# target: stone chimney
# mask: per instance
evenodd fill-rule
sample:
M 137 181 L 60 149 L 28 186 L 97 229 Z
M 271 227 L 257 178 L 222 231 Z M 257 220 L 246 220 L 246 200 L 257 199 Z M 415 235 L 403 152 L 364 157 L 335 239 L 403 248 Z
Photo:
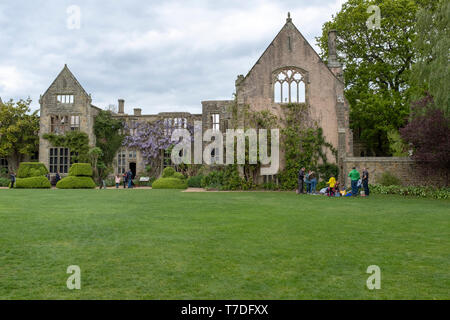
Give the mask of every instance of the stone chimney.
M 123 99 L 119 99 L 118 102 L 118 113 L 120 114 L 124 114 L 124 105 L 125 101 Z
M 134 111 L 134 116 L 141 116 L 142 114 L 142 109 L 140 108 L 135 108 Z

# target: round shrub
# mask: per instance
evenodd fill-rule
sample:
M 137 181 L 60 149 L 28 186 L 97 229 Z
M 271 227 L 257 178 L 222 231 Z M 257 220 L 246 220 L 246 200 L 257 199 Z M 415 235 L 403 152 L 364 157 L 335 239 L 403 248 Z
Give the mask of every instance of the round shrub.
M 187 182 L 189 187 L 194 188 L 200 188 L 202 187 L 201 182 L 203 178 L 203 175 L 197 175 L 199 176 L 194 176 L 189 178 Z
M 172 177 L 175 178 L 183 180 L 186 178 L 182 173 L 176 172 L 175 172 Z
M 47 189 L 51 188 L 51 184 L 45 176 L 34 176 L 36 177 L 22 178 L 17 178 L 16 181 L 15 188 L 20 189 Z
M 43 163 L 35 162 L 24 162 L 20 163 L 19 168 L 17 174 L 17 178 L 28 178 L 33 177 L 44 176 L 48 174 L 48 170 Z
M 186 181 L 179 179 L 171 177 L 169 178 L 161 178 L 152 183 L 152 188 L 155 189 L 185 189 L 188 187 Z
M 71 176 L 67 176 L 69 177 L 64 178 L 57 183 L 56 186 L 59 189 L 94 189 L 96 188 L 96 184 L 94 182 L 91 177 Z
M 91 177 L 92 177 L 93 173 L 92 167 L 91 164 L 87 163 L 74 163 L 69 170 L 69 176 Z
M 164 169 L 162 175 L 163 178 L 167 178 L 172 177 L 175 173 L 175 172 L 174 168 L 170 167 L 168 167 Z

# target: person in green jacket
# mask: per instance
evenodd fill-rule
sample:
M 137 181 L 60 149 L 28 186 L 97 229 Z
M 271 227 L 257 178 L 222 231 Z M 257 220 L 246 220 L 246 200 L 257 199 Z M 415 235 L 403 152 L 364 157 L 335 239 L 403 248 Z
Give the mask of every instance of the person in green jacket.
M 352 196 L 357 196 L 358 194 L 358 187 L 357 185 L 360 178 L 360 174 L 356 169 L 356 167 L 353 167 L 353 169 L 349 174 L 349 176 L 351 180 Z

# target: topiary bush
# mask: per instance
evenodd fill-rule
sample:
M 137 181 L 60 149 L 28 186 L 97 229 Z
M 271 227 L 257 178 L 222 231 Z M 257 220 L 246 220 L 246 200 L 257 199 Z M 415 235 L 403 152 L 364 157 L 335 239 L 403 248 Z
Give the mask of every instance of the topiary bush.
M 96 188 L 96 184 L 94 182 L 91 177 L 81 176 L 69 176 L 61 180 L 56 184 L 56 188 L 61 189 L 94 189 Z
M 28 178 L 32 177 L 45 176 L 49 172 L 48 170 L 43 163 L 35 162 L 24 162 L 20 163 L 19 168 L 17 174 L 17 178 Z
M 188 186 L 186 181 L 184 180 L 179 179 L 171 177 L 167 178 L 161 178 L 152 183 L 152 188 L 155 189 L 187 189 Z
M 396 176 L 390 172 L 389 171 L 385 171 L 377 182 L 383 186 L 398 186 L 402 185 L 402 181 Z
M 187 178 L 181 173 L 177 172 L 176 172 L 171 176 L 171 177 L 184 180 L 185 179 Z
M 162 175 L 163 178 L 167 178 L 172 177 L 175 173 L 176 172 L 173 167 L 168 167 L 164 169 Z
M 87 163 L 75 163 L 70 167 L 69 172 L 69 176 L 89 177 L 92 177 L 93 173 L 92 167 L 91 164 Z
M 20 189 L 47 189 L 51 188 L 51 185 L 48 179 L 44 176 L 33 176 L 35 177 L 23 178 L 18 178 L 16 179 L 15 188 Z
M 194 188 L 200 188 L 202 187 L 201 183 L 204 176 L 202 175 L 198 175 L 196 176 L 190 177 L 187 181 L 189 187 Z

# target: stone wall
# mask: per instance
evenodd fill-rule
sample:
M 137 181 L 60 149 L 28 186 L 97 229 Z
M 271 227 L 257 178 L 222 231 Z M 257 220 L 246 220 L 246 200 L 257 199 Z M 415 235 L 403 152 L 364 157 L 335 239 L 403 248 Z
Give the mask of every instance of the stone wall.
M 344 169 L 341 176 L 346 186 L 350 185 L 348 174 L 354 166 L 361 173 L 363 168 L 368 168 L 369 174 L 369 183 L 374 184 L 378 183 L 383 173 L 388 171 L 399 178 L 400 178 L 404 185 L 429 185 L 440 186 L 445 184 L 445 175 L 434 172 L 432 175 L 425 174 L 418 166 L 415 161 L 407 157 L 353 157 L 344 159 Z

